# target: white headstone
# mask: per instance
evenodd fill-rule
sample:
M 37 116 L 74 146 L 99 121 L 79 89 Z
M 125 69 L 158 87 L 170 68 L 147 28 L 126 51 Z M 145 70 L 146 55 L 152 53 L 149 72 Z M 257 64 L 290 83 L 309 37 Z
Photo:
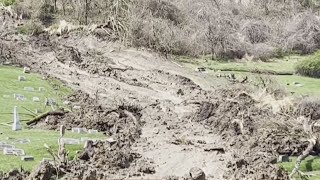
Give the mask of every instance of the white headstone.
M 0 150 L 3 150 L 5 148 L 11 148 L 11 149 L 16 147 L 14 145 L 4 144 L 0 144 Z
M 14 115 L 13 113 L 14 118 L 12 128 L 13 131 L 17 131 L 22 129 L 22 126 L 20 122 L 19 115 L 17 110 L 17 106 L 15 106 L 14 109 Z
M 72 132 L 76 133 L 80 133 L 78 134 L 83 133 L 87 133 L 87 129 L 85 128 L 72 128 Z
M 24 67 L 24 68 L 23 72 L 26 73 L 30 73 L 31 69 L 28 67 Z
M 89 134 L 97 134 L 98 132 L 98 130 L 90 129 L 88 131 Z
M 33 97 L 33 102 L 39 102 L 40 100 L 40 98 L 38 97 Z

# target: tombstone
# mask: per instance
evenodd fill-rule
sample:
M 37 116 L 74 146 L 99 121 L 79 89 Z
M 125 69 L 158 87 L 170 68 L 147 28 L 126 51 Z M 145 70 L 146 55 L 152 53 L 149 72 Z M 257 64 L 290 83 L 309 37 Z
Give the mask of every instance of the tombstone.
M 20 122 L 19 115 L 17 110 L 17 106 L 15 106 L 14 109 L 14 115 L 13 113 L 14 118 L 12 128 L 13 131 L 17 131 L 22 129 L 22 126 Z
M 288 155 L 279 155 L 277 162 L 279 163 L 286 162 L 290 162 L 289 157 Z
M 88 132 L 90 134 L 97 134 L 98 132 L 98 130 L 89 129 Z
M 23 144 L 27 144 L 31 142 L 30 139 L 26 138 L 27 139 L 22 139 L 18 140 L 18 143 Z
M 24 90 L 27 91 L 34 91 L 34 88 L 32 87 L 24 87 Z
M 56 101 L 54 99 L 50 98 L 46 98 L 45 101 L 45 105 L 48 106 L 56 105 Z
M 22 156 L 21 159 L 23 161 L 34 161 L 34 157 L 32 156 Z
M 80 144 L 80 140 L 79 139 L 69 138 L 61 138 L 61 140 L 64 144 L 69 145 L 75 145 Z
M 4 148 L 3 150 L 3 154 L 5 155 L 9 155 L 24 156 L 25 154 L 25 153 L 23 149 L 13 148 Z
M 24 67 L 23 72 L 26 73 L 30 73 L 31 69 L 28 67 Z
M 40 91 L 44 91 L 47 90 L 43 87 L 39 87 L 38 91 L 39 90 Z
M 33 102 L 40 102 L 40 98 L 38 97 L 33 97 Z
M 26 77 L 24 76 L 18 76 L 18 80 L 21 81 L 26 81 Z
M 22 100 L 26 100 L 25 99 L 24 95 L 18 94 L 14 94 L 14 98 L 17 100 L 24 101 Z
M 72 128 L 72 132 L 75 133 L 79 133 L 77 134 L 83 133 L 87 133 L 87 129 L 85 128 Z
M 11 149 L 16 147 L 13 145 L 7 144 L 3 143 L 5 144 L 0 144 L 0 150 L 2 150 L 6 148 L 10 148 Z

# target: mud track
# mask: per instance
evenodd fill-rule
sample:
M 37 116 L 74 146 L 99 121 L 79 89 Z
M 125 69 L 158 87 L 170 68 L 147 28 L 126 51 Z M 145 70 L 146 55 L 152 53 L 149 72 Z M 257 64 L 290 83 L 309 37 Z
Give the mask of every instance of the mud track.
M 113 144 L 104 141 L 93 143 L 89 150 L 80 154 L 79 158 L 64 167 L 63 176 L 84 179 L 121 178 L 184 179 L 190 178 L 189 171 L 192 167 L 200 167 L 205 173 L 207 179 L 289 179 L 286 172 L 274 165 L 274 161 L 278 154 L 285 152 L 289 154 L 299 153 L 305 147 L 300 138 L 304 136 L 301 129 L 293 127 L 298 122 L 290 122 L 292 127 L 288 126 L 290 118 L 273 112 L 272 106 L 263 106 L 253 95 L 249 87 L 240 85 L 232 85 L 204 74 L 199 74 L 183 68 L 169 60 L 164 59 L 153 53 L 131 49 L 125 49 L 115 43 L 102 41 L 93 35 L 80 32 L 74 32 L 65 37 L 57 37 L 44 34 L 37 37 L 18 36 L 13 33 L 2 35 L 1 47 L 7 52 L 2 54 L 10 63 L 30 66 L 34 70 L 48 77 L 58 78 L 77 92 L 73 95 L 66 98 L 74 105 L 81 105 L 81 110 L 58 117 L 50 117 L 33 126 L 56 130 L 62 124 L 69 128 L 76 126 L 98 129 L 117 141 Z M 53 177 L 56 172 L 49 164 L 43 164 L 30 175 L 30 177 Z

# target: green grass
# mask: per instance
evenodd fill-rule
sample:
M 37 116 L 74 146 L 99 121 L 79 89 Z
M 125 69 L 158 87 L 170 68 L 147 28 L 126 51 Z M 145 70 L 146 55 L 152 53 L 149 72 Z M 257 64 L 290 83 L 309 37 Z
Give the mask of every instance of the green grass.
M 193 69 L 197 67 L 206 67 L 209 71 L 210 74 L 215 74 L 219 73 L 221 74 L 234 73 L 238 77 L 247 76 L 252 79 L 258 74 L 250 73 L 251 70 L 264 70 L 278 72 L 289 72 L 294 73 L 296 64 L 304 60 L 307 57 L 295 56 L 289 56 L 282 59 L 273 59 L 268 62 L 252 62 L 214 61 L 206 59 L 193 59 L 185 57 L 179 57 L 178 61 L 182 63 L 187 67 Z M 305 77 L 297 75 L 269 75 L 270 78 L 275 80 L 281 86 L 285 88 L 290 92 L 293 92 L 297 95 L 311 95 L 320 96 L 320 79 Z M 296 82 L 303 84 L 303 87 L 297 87 L 291 83 Z M 236 70 L 234 71 L 227 71 L 217 72 L 217 70 Z M 243 70 L 248 71 L 250 72 L 239 72 Z
M 44 147 L 45 142 L 54 149 L 58 148 L 57 142 L 59 136 L 59 132 L 55 131 L 42 130 L 38 129 L 27 129 L 25 122 L 31 118 L 30 114 L 26 109 L 32 111 L 36 109 L 40 109 L 44 112 L 50 110 L 52 107 L 44 107 L 44 101 L 45 97 L 55 98 L 58 104 L 62 104 L 63 99 L 62 98 L 70 94 L 72 91 L 57 80 L 53 79 L 43 81 L 42 76 L 33 73 L 29 74 L 24 74 L 22 68 L 0 66 L 0 123 L 1 128 L 0 141 L 9 143 L 25 150 L 26 155 L 30 155 L 35 157 L 35 161 L 31 161 L 27 162 L 21 161 L 20 157 L 14 156 L 7 156 L 0 153 L 0 171 L 7 171 L 13 168 L 20 168 L 21 166 L 25 169 L 30 170 L 34 168 L 44 157 L 51 158 Z M 18 105 L 18 111 L 23 124 L 23 131 L 12 131 L 11 126 L 13 119 L 13 107 Z M 101 138 L 104 136 L 100 133 L 96 134 L 75 134 L 67 131 L 65 137 L 76 138 L 80 139 L 81 137 L 96 138 Z M 83 148 L 83 144 L 79 145 L 66 145 L 66 149 L 70 151 L 70 159 L 74 156 L 77 150 L 81 150 Z M 45 87 L 47 91 L 43 92 L 37 91 L 32 92 L 24 91 L 23 87 L 33 87 L 37 90 L 40 87 Z M 13 98 L 14 93 L 24 94 L 27 99 L 24 101 L 18 101 Z M 31 142 L 28 144 L 21 144 L 16 142 L 17 139 L 23 139 L 28 138 Z M 18 76 L 21 75 L 26 76 L 26 81 L 18 82 Z M 35 96 L 39 97 L 41 101 L 38 103 L 33 102 L 31 98 Z M 27 108 L 23 109 L 23 107 Z
M 3 4 L 5 6 L 10 6 L 15 4 L 16 0 L 0 0 L 0 4 Z
M 308 172 L 308 174 L 312 175 L 311 180 L 313 180 L 320 179 L 320 172 L 319 174 L 320 168 L 320 157 L 310 156 L 309 156 L 301 163 L 300 170 L 303 172 Z M 279 165 L 285 169 L 290 173 L 293 169 L 295 165 L 297 157 L 290 157 L 290 162 L 288 162 L 280 163 Z

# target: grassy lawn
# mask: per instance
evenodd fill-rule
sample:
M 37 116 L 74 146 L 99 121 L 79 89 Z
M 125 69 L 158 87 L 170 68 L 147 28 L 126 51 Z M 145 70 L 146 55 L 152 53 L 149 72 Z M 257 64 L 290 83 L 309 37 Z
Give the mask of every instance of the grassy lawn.
M 300 169 L 301 171 L 307 173 L 305 174 L 311 175 L 311 178 L 309 179 L 313 180 L 320 179 L 320 157 L 312 156 L 308 156 L 301 164 Z M 290 161 L 292 162 L 286 162 L 278 164 L 283 167 L 285 169 L 290 173 L 293 169 L 295 165 L 297 157 L 290 157 Z M 298 177 L 297 179 L 299 179 Z
M 15 168 L 20 168 L 21 166 L 25 169 L 30 170 L 44 158 L 51 158 L 44 147 L 45 142 L 54 149 L 58 148 L 57 142 L 59 136 L 59 132 L 55 131 L 42 130 L 38 129 L 28 129 L 25 124 L 26 121 L 30 120 L 31 116 L 29 111 L 33 111 L 37 108 L 43 112 L 50 110 L 52 108 L 44 106 L 44 101 L 46 97 L 55 99 L 58 104 L 62 104 L 62 98 L 73 92 L 69 88 L 65 87 L 61 82 L 53 79 L 43 81 L 42 76 L 33 73 L 29 74 L 24 74 L 22 68 L 8 67 L 0 66 L 0 127 L 1 125 L 0 134 L 0 141 L 15 145 L 16 147 L 24 149 L 26 155 L 34 156 L 35 161 L 22 162 L 19 156 L 7 156 L 0 152 L 0 171 L 6 171 Z M 23 124 L 23 130 L 15 132 L 11 130 L 11 126 L 13 119 L 13 107 L 18 105 L 18 111 Z M 101 138 L 104 136 L 100 133 L 96 134 L 77 134 L 67 131 L 65 137 L 70 138 L 75 138 L 80 139 L 81 137 L 96 138 Z M 70 151 L 70 159 L 75 155 L 77 150 L 82 150 L 83 144 L 79 145 L 66 145 L 66 149 Z M 15 100 L 13 96 L 14 93 L 22 94 L 27 98 L 23 101 Z M 25 139 L 28 138 L 31 143 L 23 144 L 18 142 L 18 140 Z M 36 91 L 25 91 L 23 87 L 33 87 Z M 25 76 L 27 81 L 18 81 L 18 76 Z M 40 102 L 33 102 L 32 97 L 40 97 Z M 39 92 L 38 88 L 43 87 L 47 90 Z
M 268 62 L 249 62 L 219 61 L 215 61 L 205 58 L 196 59 L 192 59 L 185 57 L 179 57 L 178 61 L 187 67 L 194 69 L 197 67 L 207 67 L 209 74 L 223 74 L 234 73 L 238 77 L 248 76 L 249 78 L 253 79 L 259 75 L 248 72 L 238 72 L 243 70 L 247 71 L 258 70 L 265 70 L 277 72 L 289 72 L 294 73 L 294 68 L 296 64 L 306 57 L 294 56 L 289 56 L 282 59 L 273 59 Z M 309 95 L 320 96 L 320 79 L 305 77 L 297 75 L 265 75 L 274 80 L 281 86 L 287 89 L 288 91 L 293 92 L 297 95 Z M 300 87 L 293 85 L 293 82 L 298 82 L 304 86 Z M 219 70 L 234 70 L 232 71 L 226 71 L 216 72 Z

